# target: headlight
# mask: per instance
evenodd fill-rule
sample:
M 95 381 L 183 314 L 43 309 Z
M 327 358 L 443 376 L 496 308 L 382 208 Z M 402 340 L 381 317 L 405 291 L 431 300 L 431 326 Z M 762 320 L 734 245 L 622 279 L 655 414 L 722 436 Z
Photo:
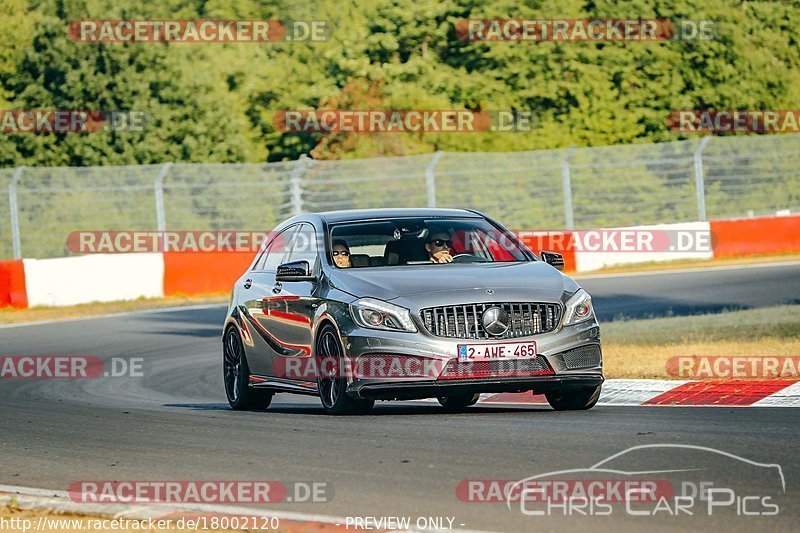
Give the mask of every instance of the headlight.
M 563 326 L 573 325 L 588 320 L 594 316 L 591 296 L 582 289 L 579 289 L 569 300 L 566 304 L 565 316 Z
M 394 331 L 418 332 L 412 320 L 409 310 L 380 300 L 369 298 L 362 298 L 350 305 L 351 314 L 356 323 L 361 326 L 367 328 Z

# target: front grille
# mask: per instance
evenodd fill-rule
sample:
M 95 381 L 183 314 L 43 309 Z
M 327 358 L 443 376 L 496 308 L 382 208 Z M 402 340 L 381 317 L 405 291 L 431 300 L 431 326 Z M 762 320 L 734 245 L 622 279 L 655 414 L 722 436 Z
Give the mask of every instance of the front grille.
M 424 325 L 431 334 L 439 337 L 473 339 L 501 339 L 521 337 L 550 332 L 555 330 L 561 318 L 561 308 L 560 304 L 544 303 L 482 303 L 437 307 L 422 309 L 421 314 Z M 509 316 L 509 328 L 504 335 L 495 336 L 486 332 L 483 326 L 482 319 L 483 311 L 493 307 L 502 308 Z
M 523 377 L 552 374 L 552 370 L 542 356 L 529 359 L 484 361 L 472 362 L 460 362 L 456 359 L 450 359 L 438 379 L 448 380 L 494 378 Z
M 566 369 L 571 370 L 587 368 L 594 368 L 600 366 L 601 362 L 601 351 L 599 345 L 587 345 L 566 352 L 561 354 L 564 359 Z

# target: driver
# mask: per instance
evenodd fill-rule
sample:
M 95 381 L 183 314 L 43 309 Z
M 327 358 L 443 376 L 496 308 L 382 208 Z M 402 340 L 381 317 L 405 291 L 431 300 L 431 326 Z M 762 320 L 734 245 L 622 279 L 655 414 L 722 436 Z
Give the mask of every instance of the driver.
M 343 240 L 337 239 L 332 241 L 332 254 L 335 265 L 339 268 L 350 268 L 351 266 L 349 245 Z
M 452 245 L 452 241 L 450 235 L 446 232 L 432 233 L 425 245 L 425 249 L 428 251 L 430 261 L 434 263 L 448 263 L 452 262 L 453 258 L 450 252 Z

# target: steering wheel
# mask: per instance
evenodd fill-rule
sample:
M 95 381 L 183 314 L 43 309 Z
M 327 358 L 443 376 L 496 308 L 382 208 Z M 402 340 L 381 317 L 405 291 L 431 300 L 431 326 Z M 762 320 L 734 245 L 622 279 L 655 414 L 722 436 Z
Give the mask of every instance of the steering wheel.
M 452 262 L 455 263 L 480 262 L 484 260 L 476 255 L 467 253 L 461 253 L 452 257 Z

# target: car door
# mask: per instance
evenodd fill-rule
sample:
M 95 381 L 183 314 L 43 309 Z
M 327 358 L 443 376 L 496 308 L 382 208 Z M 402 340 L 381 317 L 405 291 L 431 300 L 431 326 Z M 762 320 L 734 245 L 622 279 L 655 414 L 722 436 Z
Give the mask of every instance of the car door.
M 313 366 L 307 364 L 312 353 L 313 335 L 313 323 L 316 310 L 320 302 L 316 295 L 317 282 L 307 281 L 283 281 L 274 283 L 268 303 L 267 327 L 274 336 L 276 341 L 285 349 L 276 353 L 275 370 L 280 377 L 309 381 L 314 381 Z M 293 234 L 289 255 L 286 262 L 307 261 L 314 272 L 318 272 L 318 248 L 316 232 L 312 224 L 303 223 L 298 231 Z M 309 369 L 310 373 L 306 373 L 298 369 Z
M 258 376 L 274 376 L 273 360 L 286 349 L 276 339 L 270 328 L 269 316 L 272 304 L 271 299 L 275 285 L 275 273 L 278 265 L 283 264 L 290 255 L 292 238 L 301 226 L 298 224 L 285 228 L 274 237 L 262 256 L 245 278 L 241 290 L 245 319 L 250 333 L 249 346 L 246 350 L 251 374 Z

